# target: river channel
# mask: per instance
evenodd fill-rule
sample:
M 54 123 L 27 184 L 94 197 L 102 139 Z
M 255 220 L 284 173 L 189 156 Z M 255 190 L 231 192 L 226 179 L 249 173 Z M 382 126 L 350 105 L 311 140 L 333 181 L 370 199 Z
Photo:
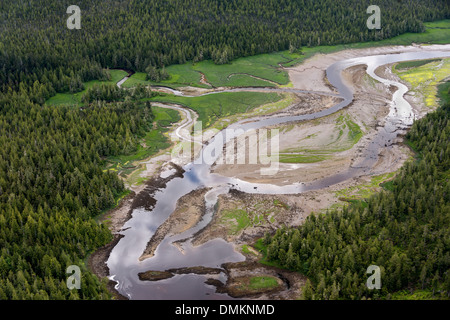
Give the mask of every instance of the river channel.
M 211 166 L 204 161 L 195 161 L 184 166 L 184 173 L 182 177 L 175 177 L 167 183 L 165 188 L 157 190 L 152 196 L 157 201 L 151 211 L 140 208 L 134 209 L 132 216 L 123 227 L 122 238 L 112 251 L 107 262 L 110 272 L 110 278 L 117 283 L 116 288 L 121 294 L 132 299 L 232 299 L 228 295 L 216 293 L 215 286 L 205 285 L 205 280 L 213 276 L 190 274 L 176 275 L 169 279 L 151 282 L 139 280 L 138 273 L 150 270 L 164 270 L 175 268 L 201 266 L 219 268 L 222 263 L 244 261 L 245 257 L 235 250 L 233 245 L 222 239 L 215 239 L 196 247 L 192 246 L 189 240 L 182 243 L 183 252 L 171 244 L 175 241 L 188 238 L 207 225 L 212 219 L 217 198 L 221 194 L 226 193 L 232 188 L 249 193 L 272 194 L 299 194 L 307 191 L 321 189 L 356 177 L 365 175 L 376 162 L 381 148 L 389 148 L 398 135 L 408 129 L 415 117 L 411 105 L 403 98 L 409 88 L 398 82 L 380 78 L 374 73 L 377 67 L 392 63 L 413 60 L 450 57 L 450 45 L 438 46 L 423 47 L 416 52 L 369 56 L 343 60 L 330 65 L 326 71 L 328 82 L 336 88 L 342 100 L 330 108 L 319 112 L 299 116 L 265 117 L 244 120 L 230 125 L 229 129 L 253 130 L 288 122 L 303 121 L 324 117 L 334 113 L 350 105 L 353 100 L 353 93 L 351 88 L 347 86 L 342 76 L 342 71 L 352 66 L 366 65 L 368 75 L 387 86 L 397 87 L 390 104 L 390 112 L 365 151 L 361 161 L 342 173 L 309 183 L 303 183 L 300 176 L 297 183 L 285 186 L 278 186 L 266 184 L 256 184 L 211 173 Z M 172 213 L 179 198 L 196 189 L 205 187 L 211 188 L 205 197 L 207 211 L 200 223 L 193 228 L 175 236 L 166 237 L 157 248 L 153 257 L 140 261 L 139 258 L 145 250 L 147 244 L 157 229 Z M 211 156 L 211 148 L 218 147 L 218 149 L 235 136 L 223 134 L 214 136 L 203 148 L 198 156 L 200 160 L 207 153 Z M 226 282 L 225 273 L 216 276 L 219 281 Z M 238 91 L 246 91 L 244 87 Z

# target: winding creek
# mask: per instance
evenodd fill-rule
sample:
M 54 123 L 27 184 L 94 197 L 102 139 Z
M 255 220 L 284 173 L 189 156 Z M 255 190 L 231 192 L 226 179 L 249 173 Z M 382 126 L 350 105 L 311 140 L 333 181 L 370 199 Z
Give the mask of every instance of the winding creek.
M 368 74 L 374 79 L 388 86 L 395 86 L 397 89 L 390 104 L 390 112 L 385 121 L 385 125 L 379 128 L 375 137 L 368 146 L 361 161 L 342 173 L 306 184 L 300 180 L 295 184 L 284 186 L 278 186 L 266 184 L 255 184 L 211 173 L 211 166 L 205 163 L 200 164 L 190 163 L 183 167 L 185 171 L 182 177 L 176 177 L 169 181 L 165 188 L 157 190 L 152 196 L 157 202 L 150 212 L 141 207 L 134 210 L 132 216 L 123 227 L 122 238 L 112 251 L 107 262 L 110 272 L 110 278 L 117 282 L 116 289 L 123 295 L 133 299 L 232 299 L 228 295 L 215 293 L 215 287 L 204 283 L 210 276 L 191 274 L 176 275 L 172 278 L 153 282 L 139 280 L 138 273 L 150 270 L 164 270 L 175 268 L 200 266 L 220 268 L 221 263 L 244 261 L 244 256 L 234 250 L 233 245 L 221 239 L 215 239 L 195 248 L 188 240 L 182 243 L 182 251 L 171 244 L 176 240 L 187 239 L 207 225 L 212 219 L 217 198 L 221 194 L 226 193 L 232 188 L 249 193 L 272 194 L 299 194 L 307 191 L 320 189 L 367 173 L 377 160 L 380 148 L 390 147 L 398 134 L 405 130 L 412 124 L 414 117 L 412 106 L 403 98 L 408 89 L 404 84 L 378 77 L 375 73 L 377 67 L 395 62 L 446 57 L 450 57 L 450 45 L 424 47 L 415 52 L 370 56 L 343 60 L 330 65 L 326 72 L 329 81 L 337 90 L 343 100 L 330 108 L 319 112 L 299 116 L 263 117 L 243 120 L 228 126 L 233 129 L 240 128 L 246 131 L 289 122 L 310 120 L 327 116 L 347 107 L 353 100 L 353 92 L 345 83 L 341 75 L 342 71 L 355 65 L 366 65 Z M 140 261 L 147 244 L 157 229 L 174 211 L 177 200 L 193 190 L 205 187 L 211 188 L 205 196 L 207 212 L 195 227 L 180 234 L 165 238 L 158 247 L 153 257 Z M 226 134 L 212 138 L 203 148 L 198 157 L 204 157 L 206 153 L 211 154 L 211 147 L 221 146 L 235 137 Z M 225 91 L 262 90 L 251 88 L 240 88 Z M 215 277 L 223 282 L 227 280 L 223 273 Z M 189 111 L 184 111 L 188 118 L 188 123 L 192 119 Z M 293 89 L 282 89 L 286 92 L 305 91 Z M 184 121 L 178 129 L 188 124 Z M 263 89 L 271 91 L 280 89 Z

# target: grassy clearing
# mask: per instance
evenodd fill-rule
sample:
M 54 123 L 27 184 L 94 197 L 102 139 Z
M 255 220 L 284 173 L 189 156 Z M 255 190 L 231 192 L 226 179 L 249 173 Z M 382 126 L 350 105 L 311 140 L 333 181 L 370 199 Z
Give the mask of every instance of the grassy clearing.
M 242 230 L 249 226 L 251 223 L 251 221 L 246 211 L 241 209 L 238 209 L 234 210 L 225 210 L 221 219 L 223 223 L 228 223 L 229 225 L 229 233 L 234 235 L 238 233 Z
M 170 74 L 170 79 L 159 82 L 155 82 L 146 80 L 146 73 L 138 72 L 131 76 L 123 85 L 125 87 L 132 87 L 138 84 L 149 85 L 156 85 L 165 86 L 169 87 L 176 88 L 184 86 L 189 86 L 206 88 L 210 88 L 210 86 L 205 85 L 200 82 L 201 78 L 201 74 L 193 68 L 191 64 L 187 63 L 182 65 L 173 65 L 166 67 L 166 71 Z
M 118 82 L 128 75 L 129 74 L 125 71 L 121 70 L 108 70 L 111 76 L 111 80 L 107 81 L 104 81 L 104 83 L 116 84 Z M 86 85 L 86 90 L 94 84 Z M 98 82 L 100 82 L 99 80 Z
M 236 209 L 232 210 L 224 210 L 220 220 L 224 225 L 227 225 L 229 235 L 237 235 L 243 230 L 249 227 L 254 226 L 263 225 L 267 223 L 267 217 L 262 214 L 257 214 L 253 212 L 248 212 L 242 209 Z
M 244 113 L 239 113 L 220 119 L 213 124 L 209 127 L 212 129 L 222 130 L 231 124 L 244 118 L 248 119 L 256 116 L 260 116 L 270 114 L 288 107 L 295 101 L 295 95 L 291 93 L 286 93 L 282 94 L 279 94 L 279 100 L 270 103 L 266 103 L 254 108 L 248 112 Z
M 270 103 L 274 103 L 280 100 L 283 96 L 276 93 L 242 92 L 226 92 L 196 97 L 186 97 L 170 95 L 165 95 L 153 97 L 151 101 L 179 104 L 192 109 L 197 112 L 199 116 L 198 121 L 201 121 L 204 129 L 210 127 L 217 121 L 222 118 L 225 118 L 237 114 L 247 113 L 257 107 L 263 105 Z
M 263 226 L 275 223 L 276 216 L 284 210 L 289 210 L 289 206 L 283 202 L 279 200 L 264 199 L 249 203 L 247 202 L 238 202 L 233 208 L 221 210 L 219 213 L 219 221 L 221 226 L 225 227 L 229 235 L 238 235 L 243 230 L 250 227 Z
M 250 245 L 245 244 L 241 246 L 241 249 L 242 253 L 249 255 L 257 255 L 257 252 L 256 252 L 252 249 L 248 246 Z
M 433 62 L 440 61 L 440 59 L 430 59 L 426 60 L 418 60 L 401 62 L 396 64 L 395 69 L 397 70 L 401 70 L 418 67 L 428 64 Z
M 237 297 L 244 297 L 248 295 L 260 293 L 269 292 L 275 289 L 275 290 L 281 287 L 281 281 L 275 277 L 268 275 L 260 275 L 258 276 L 241 276 L 234 279 L 233 283 L 230 288 L 231 295 Z
M 270 276 L 254 276 L 249 279 L 249 289 L 254 290 L 266 289 L 275 288 L 279 285 L 278 284 L 277 278 Z
M 287 73 L 279 68 L 279 63 L 286 63 L 296 59 L 300 58 L 300 54 L 291 54 L 287 51 L 239 58 L 228 64 L 222 65 L 216 65 L 210 60 L 201 61 L 195 64 L 190 62 L 182 65 L 173 65 L 166 68 L 171 77 L 171 79 L 157 83 L 145 80 L 145 73 L 136 73 L 124 83 L 124 87 L 131 87 L 137 84 L 157 85 L 175 88 L 182 86 L 209 87 L 201 82 L 201 74 L 204 74 L 207 82 L 215 87 L 271 87 L 275 86 L 274 82 L 280 85 L 287 85 L 290 81 Z
M 334 194 L 341 200 L 346 201 L 363 200 L 368 198 L 372 195 L 378 192 L 381 185 L 386 183 L 392 179 L 397 173 L 394 172 L 384 174 L 372 177 L 369 183 L 354 186 L 344 189 L 338 191 Z
M 128 80 L 124 82 L 122 86 L 125 88 L 131 88 L 139 84 L 143 85 L 148 86 L 152 85 L 157 86 L 169 87 L 175 89 L 181 87 L 187 86 L 200 87 L 204 87 L 200 83 L 194 82 L 179 83 L 175 82 L 172 79 L 160 82 L 155 82 L 146 80 L 146 73 L 141 72 L 137 72 L 131 76 Z M 183 78 L 183 74 L 170 74 L 176 78 Z M 199 80 L 201 75 L 198 75 Z M 167 69 L 171 69 L 169 66 Z M 190 80 L 185 80 L 188 81 Z
M 263 80 L 258 78 L 254 78 L 249 75 L 243 74 L 234 74 L 230 76 L 226 86 L 231 87 L 275 87 L 278 86 L 274 83 Z
M 439 102 L 437 98 L 438 94 L 438 91 L 437 87 L 440 82 L 448 77 L 450 73 L 450 59 L 444 59 L 442 60 L 438 59 L 409 69 L 405 71 L 395 70 L 396 74 L 403 80 L 409 83 L 412 91 L 421 94 L 423 97 L 425 105 L 430 108 L 434 108 L 438 107 Z
M 229 64 L 221 65 L 215 65 L 211 60 L 203 61 L 194 65 L 193 68 L 203 73 L 209 83 L 216 87 L 223 86 L 274 86 L 270 82 L 264 81 L 264 79 L 281 85 L 285 85 L 289 83 L 289 78 L 287 72 L 279 69 L 279 63 L 286 63 L 294 59 L 298 59 L 301 55 L 293 54 L 285 51 L 276 53 L 264 54 L 236 59 Z M 256 79 L 246 75 L 252 75 L 261 79 Z M 238 80 L 236 83 L 236 75 L 241 75 Z
M 60 105 L 72 105 L 81 106 L 82 104 L 81 99 L 85 92 L 90 88 L 96 84 L 115 84 L 126 76 L 128 73 L 122 70 L 107 70 L 111 76 L 111 80 L 105 81 L 94 80 L 84 83 L 85 89 L 82 91 L 75 93 L 58 93 L 46 101 L 46 104 L 55 106 Z
M 146 76 L 146 74 L 142 72 L 137 72 L 134 74 L 121 85 L 125 88 L 128 88 L 136 86 L 140 84 L 145 85 L 149 85 L 153 84 L 149 81 L 145 80 Z
M 46 102 L 47 105 L 51 105 L 55 106 L 62 105 L 77 105 L 77 106 L 81 105 L 81 98 L 82 94 L 80 93 L 73 94 L 69 93 L 57 93 L 56 95 L 48 99 Z

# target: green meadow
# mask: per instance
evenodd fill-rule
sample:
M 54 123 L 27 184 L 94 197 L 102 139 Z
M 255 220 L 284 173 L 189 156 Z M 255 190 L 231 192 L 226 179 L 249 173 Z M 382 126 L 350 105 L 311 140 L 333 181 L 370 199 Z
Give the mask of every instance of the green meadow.
M 194 69 L 204 74 L 208 82 L 215 87 L 226 86 L 275 86 L 272 82 L 281 85 L 285 85 L 289 83 L 288 73 L 279 69 L 279 63 L 286 63 L 298 58 L 302 55 L 296 54 L 289 54 L 289 52 L 282 52 L 267 54 L 263 54 L 255 56 L 236 59 L 231 64 L 215 65 L 211 60 L 203 61 L 192 66 Z M 252 78 L 251 76 L 257 77 L 258 79 Z
M 297 59 L 301 58 L 301 54 L 292 54 L 285 51 L 268 54 L 264 54 L 236 59 L 229 64 L 219 65 L 214 64 L 211 60 L 207 60 L 196 63 L 188 63 L 181 65 L 173 65 L 166 67 L 166 71 L 170 74 L 171 78 L 158 83 L 146 80 L 146 74 L 141 72 L 136 73 L 124 83 L 124 87 L 131 87 L 140 84 L 165 86 L 175 88 L 186 86 L 191 86 L 204 88 L 219 87 L 273 87 L 279 85 L 287 85 L 290 81 L 287 73 L 279 69 L 279 63 L 287 63 Z M 209 85 L 201 83 L 202 73 L 206 81 Z
M 224 210 L 220 219 L 220 223 L 227 226 L 228 234 L 232 235 L 236 235 L 246 228 L 251 227 L 265 225 L 268 223 L 273 223 L 274 221 L 273 217 L 269 217 L 272 212 L 269 210 L 263 211 L 259 210 L 257 211 L 238 209 L 233 209 L 229 210 Z M 248 247 L 242 250 L 248 250 L 245 252 L 250 252 Z
M 209 88 L 209 86 L 200 83 L 201 78 L 201 74 L 193 69 L 191 64 L 185 64 L 181 65 L 173 65 L 166 67 L 167 72 L 170 74 L 171 78 L 158 83 L 152 81 L 146 80 L 146 73 L 142 72 L 137 72 L 130 77 L 123 85 L 123 87 L 128 88 L 135 86 L 139 84 L 148 85 L 156 85 L 165 86 L 173 88 L 177 88 L 181 86 L 191 86 Z
M 419 60 L 407 61 L 398 63 L 395 65 L 395 69 L 401 71 L 405 69 L 413 68 L 422 66 L 433 62 L 441 60 L 439 59 L 429 59 L 427 60 Z
M 372 176 L 370 182 L 364 183 L 349 187 L 350 188 L 341 189 L 335 192 L 336 196 L 345 201 L 356 200 L 363 200 L 368 198 L 379 190 L 379 187 L 391 180 L 396 175 L 395 171 L 390 173 L 388 173 L 376 176 Z
M 251 278 L 250 277 L 249 289 L 254 290 L 266 289 L 271 288 L 275 288 L 278 286 L 278 282 L 276 278 L 271 276 L 255 276 Z
M 427 107 L 434 108 L 439 105 L 438 96 L 438 84 L 450 75 L 450 59 L 433 59 L 435 60 L 413 61 L 407 65 L 410 68 L 404 69 L 400 69 L 397 64 L 394 70 L 399 77 L 410 84 L 411 90 L 412 92 L 416 92 L 421 94 Z
M 276 102 L 282 99 L 283 95 L 276 93 L 244 92 L 225 92 L 195 97 L 188 97 L 169 95 L 163 95 L 154 97 L 149 100 L 153 101 L 178 104 L 194 110 L 199 116 L 198 121 L 201 121 L 203 125 L 203 129 L 210 127 L 218 120 L 235 114 L 244 113 L 248 112 L 259 106 Z

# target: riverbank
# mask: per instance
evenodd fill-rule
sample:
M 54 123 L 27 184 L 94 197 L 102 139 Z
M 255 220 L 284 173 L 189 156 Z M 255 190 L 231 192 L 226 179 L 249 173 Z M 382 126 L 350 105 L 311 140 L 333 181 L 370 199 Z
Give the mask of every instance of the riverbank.
M 135 198 L 136 193 L 132 191 L 127 196 L 120 200 L 119 205 L 115 208 L 103 214 L 99 219 L 99 223 L 106 223 L 113 236 L 113 240 L 111 242 L 95 251 L 89 256 L 87 265 L 90 271 L 94 273 L 99 279 L 103 279 L 109 277 L 110 272 L 106 262 L 108 259 L 111 252 L 122 237 L 120 233 L 125 223 L 131 218 L 132 210 L 132 204 Z M 115 282 L 111 280 L 108 280 L 107 287 L 115 300 L 128 300 L 128 298 L 120 294 L 115 288 Z
M 382 150 L 378 162 L 374 165 L 374 169 L 365 176 L 323 189 L 294 196 L 282 195 L 273 196 L 272 203 L 268 208 L 276 207 L 283 202 L 286 206 L 282 208 L 290 212 L 290 217 L 281 215 L 277 217 L 271 216 L 264 217 L 267 221 L 267 225 L 255 224 L 249 224 L 239 230 L 232 228 L 234 223 L 227 222 L 223 217 L 231 217 L 231 221 L 237 221 L 237 212 L 231 212 L 236 216 L 230 215 L 230 211 L 237 210 L 241 207 L 247 207 L 247 219 L 255 222 L 255 217 L 261 218 L 261 212 L 249 218 L 248 213 L 256 210 L 261 201 L 268 196 L 245 194 L 241 200 L 232 193 L 220 197 L 219 207 L 211 223 L 196 236 L 194 244 L 201 244 L 218 237 L 234 243 L 237 248 L 250 243 L 263 235 L 265 231 L 272 231 L 282 224 L 294 226 L 302 223 L 306 216 L 312 212 L 317 212 L 325 209 L 340 202 L 336 194 L 337 190 L 357 185 L 370 179 L 370 175 L 392 172 L 398 169 L 410 155 L 407 149 L 402 146 L 400 138 L 390 149 Z M 351 113 L 353 119 L 364 131 L 365 136 L 347 150 L 343 151 L 338 155 L 347 159 L 345 163 L 341 163 L 333 169 L 329 167 L 327 172 L 323 172 L 326 162 L 314 166 L 303 166 L 301 170 L 314 170 L 324 176 L 342 169 L 343 164 L 350 166 L 362 155 L 361 151 L 368 145 L 378 127 L 383 125 L 382 119 L 387 115 L 387 105 L 391 98 L 393 92 L 365 77 L 365 71 L 358 67 L 346 71 L 345 78 L 353 87 L 355 100 L 344 112 Z M 183 217 L 183 221 L 174 218 L 167 230 L 176 230 L 172 228 L 184 230 L 190 227 L 182 223 L 199 220 L 191 218 L 189 214 Z M 294 179 L 300 177 L 314 177 L 313 172 L 291 170 L 283 168 L 279 174 L 290 174 Z M 343 116 L 340 114 L 309 122 L 309 131 L 317 125 L 325 125 L 321 121 L 327 120 L 329 124 L 336 122 L 335 116 Z M 254 180 L 254 176 L 248 168 L 243 167 L 244 177 L 240 177 L 243 181 L 248 176 Z M 223 171 L 221 175 L 235 176 L 234 170 L 236 165 Z M 152 202 L 146 195 L 142 195 L 140 201 L 141 205 L 148 205 Z M 314 67 L 306 73 L 310 75 L 313 69 L 324 77 L 324 71 Z M 182 200 L 179 206 L 189 206 L 189 196 Z M 221 233 L 213 232 L 215 228 L 222 228 L 226 229 Z M 387 52 L 394 52 L 401 49 L 388 47 Z M 286 176 L 278 177 L 279 183 L 286 181 Z M 323 89 L 326 87 L 326 79 L 322 79 Z M 307 72 L 306 68 L 297 72 Z M 285 142 L 293 139 L 286 137 Z M 295 207 L 302 210 L 290 210 Z M 298 128 L 294 130 L 304 130 L 304 128 Z M 268 181 L 255 180 L 263 183 Z M 349 55 L 348 51 L 342 55 Z M 155 186 L 152 186 L 151 190 L 155 190 Z M 359 54 L 352 51 L 351 54 Z M 242 273 L 237 277 L 242 277 Z M 331 59 L 339 59 L 335 57 Z
M 166 177 L 161 177 L 161 175 L 153 175 L 144 185 L 139 187 L 139 191 L 133 191 L 128 195 L 122 199 L 117 207 L 102 215 L 99 219 L 99 223 L 105 223 L 113 235 L 113 240 L 108 244 L 98 249 L 89 256 L 88 263 L 88 267 L 100 280 L 110 276 L 110 271 L 107 262 L 111 252 L 123 236 L 121 233 L 124 229 L 126 223 L 132 216 L 133 210 L 140 207 L 144 207 L 149 211 L 155 202 L 152 194 L 157 190 L 165 187 L 165 184 L 175 177 L 183 175 L 183 170 L 178 166 L 170 163 L 164 167 L 171 166 L 172 174 Z M 115 287 L 116 283 L 110 279 L 107 285 L 108 289 L 116 300 L 126 300 L 129 299 L 118 292 Z M 159 167 L 159 173 L 164 172 Z

